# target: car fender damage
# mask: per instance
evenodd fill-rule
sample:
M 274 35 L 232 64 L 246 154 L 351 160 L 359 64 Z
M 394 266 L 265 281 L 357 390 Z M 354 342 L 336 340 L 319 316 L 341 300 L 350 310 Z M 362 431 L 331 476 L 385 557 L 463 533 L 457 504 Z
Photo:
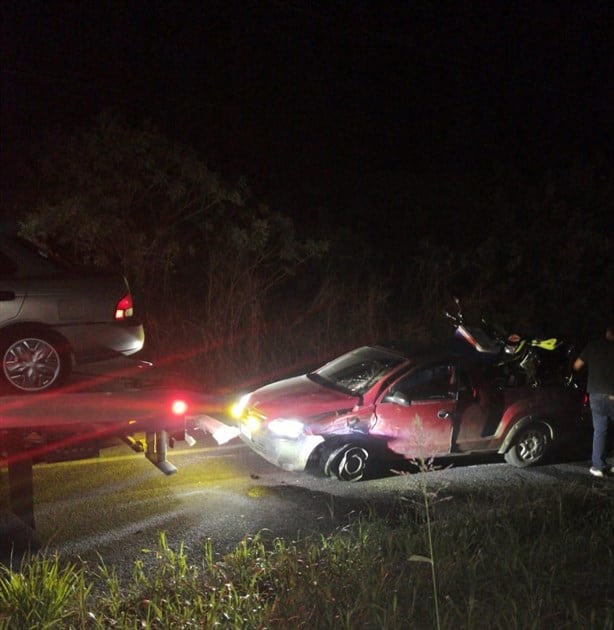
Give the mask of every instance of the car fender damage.
M 301 472 L 306 470 L 311 459 L 316 450 L 326 440 L 320 435 L 303 435 L 295 439 L 278 438 L 268 444 L 257 436 L 249 435 L 242 431 L 238 435 L 248 446 L 272 464 L 287 471 Z

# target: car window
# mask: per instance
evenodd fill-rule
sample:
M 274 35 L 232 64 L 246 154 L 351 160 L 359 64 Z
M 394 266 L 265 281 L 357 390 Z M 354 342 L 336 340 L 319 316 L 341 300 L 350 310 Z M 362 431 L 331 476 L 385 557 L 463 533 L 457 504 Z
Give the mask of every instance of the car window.
M 18 266 L 7 256 L 0 252 L 0 277 L 4 278 L 9 277 L 15 274 L 18 270 Z
M 50 275 L 55 275 L 66 271 L 68 267 L 57 260 L 51 258 L 44 252 L 31 243 L 20 238 L 0 236 L 0 277 L 20 277 Z
M 457 380 L 456 371 L 453 365 L 446 363 L 416 369 L 393 385 L 389 392 L 392 396 L 400 394 L 402 398 L 408 401 L 415 400 L 444 399 L 452 397 L 455 393 L 457 388 Z
M 332 361 L 308 376 L 319 383 L 333 387 L 354 395 L 363 395 L 380 379 L 391 370 L 406 360 L 400 355 L 378 348 L 363 347 L 342 356 Z

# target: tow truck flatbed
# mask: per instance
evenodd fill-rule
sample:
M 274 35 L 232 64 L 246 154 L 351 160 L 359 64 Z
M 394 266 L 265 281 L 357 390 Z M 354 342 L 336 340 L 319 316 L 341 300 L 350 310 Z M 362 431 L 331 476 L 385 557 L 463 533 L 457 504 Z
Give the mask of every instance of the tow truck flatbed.
M 43 462 L 65 461 L 97 456 L 102 448 L 112 440 L 121 439 L 136 452 L 140 452 L 164 474 L 173 474 L 177 470 L 167 459 L 167 451 L 178 439 L 193 444 L 188 425 L 200 416 L 218 409 L 220 404 L 215 398 L 184 382 L 172 374 L 147 362 L 122 357 L 88 366 L 75 373 L 63 387 L 46 393 L 0 396 L 0 466 L 8 467 L 9 487 L 9 503 L 11 510 L 29 526 L 34 527 L 32 479 L 32 465 Z

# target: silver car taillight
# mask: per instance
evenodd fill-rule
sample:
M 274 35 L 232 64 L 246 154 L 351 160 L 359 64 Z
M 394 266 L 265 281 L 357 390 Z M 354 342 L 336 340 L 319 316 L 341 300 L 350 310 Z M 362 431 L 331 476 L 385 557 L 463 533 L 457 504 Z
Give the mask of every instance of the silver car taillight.
M 115 320 L 123 320 L 133 316 L 133 303 L 131 294 L 127 292 L 119 301 L 116 306 L 115 315 Z

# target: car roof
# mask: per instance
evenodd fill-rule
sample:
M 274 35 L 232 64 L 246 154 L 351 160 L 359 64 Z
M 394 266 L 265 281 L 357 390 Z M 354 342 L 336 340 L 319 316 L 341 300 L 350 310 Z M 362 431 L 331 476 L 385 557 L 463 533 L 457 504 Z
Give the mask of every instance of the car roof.
M 12 275 L 24 276 L 35 275 L 48 275 L 66 271 L 67 267 L 58 260 L 49 256 L 46 252 L 30 242 L 15 235 L 6 235 L 6 233 L 0 233 L 0 273 L 5 276 Z

